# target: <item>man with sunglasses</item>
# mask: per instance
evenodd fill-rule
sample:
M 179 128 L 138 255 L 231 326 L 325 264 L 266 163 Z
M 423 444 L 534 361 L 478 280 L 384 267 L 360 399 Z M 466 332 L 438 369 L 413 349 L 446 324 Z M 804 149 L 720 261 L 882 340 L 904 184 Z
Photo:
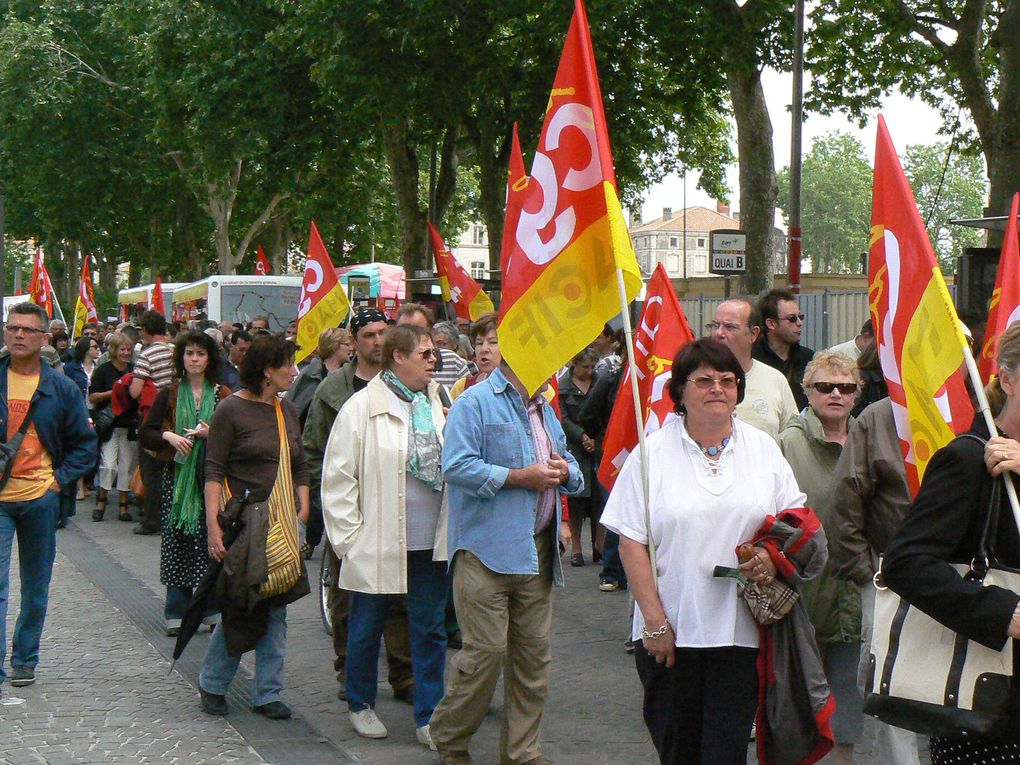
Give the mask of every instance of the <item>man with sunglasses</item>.
M 12 306 L 3 333 L 9 356 L 0 360 L 0 427 L 10 443 L 31 416 L 16 454 L 12 455 L 0 493 L 0 685 L 8 678 L 2 666 L 6 651 L 6 623 L 12 546 L 16 534 L 20 551 L 21 607 L 13 642 L 10 680 L 15 687 L 31 685 L 34 681 L 56 547 L 56 532 L 62 487 L 72 488 L 78 479 L 93 467 L 97 458 L 97 438 L 89 422 L 84 400 L 75 383 L 41 360 L 48 319 L 43 308 L 27 302 Z
M 814 350 L 800 345 L 805 315 L 801 313 L 795 296 L 787 290 L 774 289 L 765 294 L 759 301 L 758 308 L 764 323 L 764 332 L 755 344 L 753 351 L 754 358 L 780 371 L 788 381 L 799 411 L 808 406 L 808 400 L 802 384 L 805 370 L 814 355 Z

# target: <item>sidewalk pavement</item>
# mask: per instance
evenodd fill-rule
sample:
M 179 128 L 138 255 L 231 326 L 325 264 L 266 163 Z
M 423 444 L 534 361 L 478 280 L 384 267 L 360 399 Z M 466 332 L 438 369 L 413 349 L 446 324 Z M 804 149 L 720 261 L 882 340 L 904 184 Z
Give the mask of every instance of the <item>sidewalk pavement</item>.
M 165 589 L 159 584 L 159 536 L 133 537 L 131 524 L 119 522 L 109 510 L 104 523 L 91 522 L 92 499 L 81 502 L 69 529 L 58 532 L 58 549 L 66 549 L 81 570 L 75 569 L 64 555 L 58 556 L 37 685 L 24 689 L 3 688 L 7 698 L 45 699 L 47 712 L 34 701 L 21 708 L 38 710 L 34 729 L 16 706 L 0 706 L 0 762 L 15 764 L 41 762 L 117 762 L 118 753 L 92 758 L 102 742 L 125 744 L 163 742 L 149 760 L 133 754 L 123 761 L 152 763 L 289 762 L 288 756 L 267 756 L 267 743 L 277 736 L 306 736 L 263 720 L 244 709 L 254 654 L 247 655 L 231 692 L 231 714 L 223 720 L 201 714 L 193 677 L 166 674 L 172 639 L 135 626 L 144 622 L 137 613 L 119 613 L 107 595 L 114 586 L 131 588 L 143 601 L 150 622 L 161 613 Z M 566 567 L 567 589 L 556 591 L 553 630 L 553 675 L 543 723 L 543 753 L 558 765 L 615 765 L 622 762 L 653 763 L 657 760 L 641 718 L 641 694 L 632 660 L 622 646 L 629 629 L 629 604 L 626 592 L 602 593 L 597 589 L 598 569 L 590 564 L 582 568 Z M 312 761 L 374 765 L 435 765 L 439 759 L 416 742 L 411 708 L 392 699 L 382 661 L 377 712 L 391 733 L 387 739 L 373 741 L 356 736 L 347 719 L 345 703 L 337 700 L 331 640 L 321 625 L 316 581 L 321 559 L 321 545 L 308 565 L 313 594 L 289 607 L 284 699 L 295 709 L 297 724 L 331 752 Z M 498 688 L 487 720 L 473 740 L 472 753 L 479 765 L 497 763 L 502 691 Z M 74 720 L 75 734 L 24 741 L 51 714 L 55 720 Z M 200 632 L 189 646 L 183 661 L 196 665 L 203 657 L 209 636 Z M 54 760 L 35 756 L 38 746 L 65 746 Z M 855 763 L 868 765 L 871 761 L 867 735 Z M 13 587 L 9 634 L 19 600 Z M 103 556 L 90 562 L 84 550 Z M 278 740 L 273 753 L 288 751 Z M 747 763 L 756 762 L 751 746 Z

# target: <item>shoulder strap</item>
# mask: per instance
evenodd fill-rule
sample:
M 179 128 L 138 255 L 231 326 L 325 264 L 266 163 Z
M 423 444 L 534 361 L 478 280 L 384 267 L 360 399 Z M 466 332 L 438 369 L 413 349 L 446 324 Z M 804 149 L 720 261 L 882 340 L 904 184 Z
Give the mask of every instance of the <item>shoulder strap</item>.
M 977 551 L 971 564 L 972 568 L 982 576 L 988 571 L 995 559 L 994 546 L 994 536 L 998 526 L 999 510 L 1001 502 L 1001 491 L 1004 478 L 995 476 L 993 479 L 989 505 L 986 512 L 979 539 Z M 959 438 L 966 438 L 976 441 L 983 447 L 987 445 L 987 440 L 971 433 L 960 434 Z
M 23 436 L 27 431 L 31 423 L 38 397 L 34 396 L 30 401 L 30 404 L 28 410 L 17 433 Z M 0 443 L 6 443 L 7 439 L 6 433 L 3 433 Z

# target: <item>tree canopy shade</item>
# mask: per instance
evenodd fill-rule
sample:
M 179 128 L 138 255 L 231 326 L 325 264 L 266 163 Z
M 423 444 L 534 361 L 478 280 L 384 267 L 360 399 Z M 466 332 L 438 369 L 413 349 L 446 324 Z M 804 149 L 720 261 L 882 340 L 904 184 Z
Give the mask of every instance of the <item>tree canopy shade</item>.
M 1006 214 L 1011 195 L 1020 188 L 1020 4 L 1001 0 L 876 0 L 864 4 L 851 0 L 819 0 L 811 14 L 813 28 L 807 60 L 815 78 L 809 105 L 826 113 L 841 108 L 861 118 L 865 110 L 879 106 L 883 95 L 896 88 L 939 109 L 945 120 L 947 133 L 958 129 L 959 139 L 967 149 L 984 154 L 989 184 L 988 214 Z

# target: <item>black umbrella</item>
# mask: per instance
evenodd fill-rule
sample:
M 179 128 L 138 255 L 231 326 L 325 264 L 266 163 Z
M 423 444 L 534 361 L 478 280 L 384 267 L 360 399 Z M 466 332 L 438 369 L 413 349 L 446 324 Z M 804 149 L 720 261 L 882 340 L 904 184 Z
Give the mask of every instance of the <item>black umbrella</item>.
M 195 589 L 190 603 L 182 619 L 180 630 L 176 640 L 170 672 L 173 671 L 175 663 L 181 656 L 190 640 L 198 630 L 204 618 L 208 599 L 214 588 L 223 565 L 222 561 L 210 560 L 207 570 Z M 229 550 L 244 525 L 242 511 L 248 496 L 247 489 L 242 496 L 232 498 L 218 515 L 218 521 L 222 531 L 224 547 Z

